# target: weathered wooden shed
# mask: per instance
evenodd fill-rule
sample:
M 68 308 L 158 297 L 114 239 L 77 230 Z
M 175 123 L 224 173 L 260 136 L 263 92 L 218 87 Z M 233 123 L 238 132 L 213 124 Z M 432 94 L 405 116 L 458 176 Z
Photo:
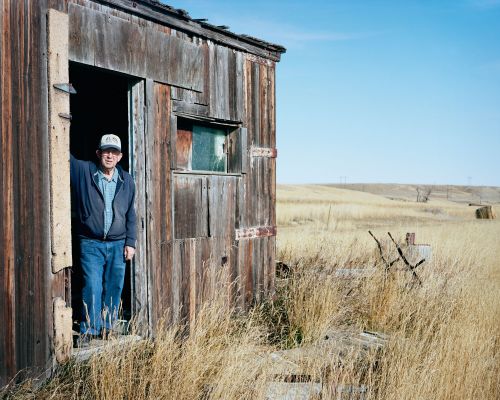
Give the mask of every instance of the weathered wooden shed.
M 275 265 L 275 66 L 285 48 L 191 18 L 185 11 L 174 9 L 153 0 L 0 0 L 1 13 L 0 110 L 1 132 L 0 155 L 0 387 L 23 369 L 41 371 L 66 358 L 71 351 L 71 287 L 74 283 L 69 185 L 69 153 L 91 160 L 101 133 L 116 133 L 121 137 L 124 149 L 123 167 L 133 174 L 137 185 L 138 243 L 136 258 L 130 267 L 123 308 L 138 321 L 146 334 L 151 334 L 165 312 L 173 322 L 193 318 L 201 301 L 207 265 L 225 267 L 236 284 L 227 286 L 229 298 L 243 308 L 272 292 Z

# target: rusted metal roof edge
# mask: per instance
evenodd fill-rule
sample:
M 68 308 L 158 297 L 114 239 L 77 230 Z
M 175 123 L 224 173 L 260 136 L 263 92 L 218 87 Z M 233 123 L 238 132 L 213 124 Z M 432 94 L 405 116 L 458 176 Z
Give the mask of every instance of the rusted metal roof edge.
M 192 19 L 186 11 L 163 4 L 156 0 L 94 0 L 94 1 L 126 11 L 147 19 L 167 25 L 175 29 L 226 45 L 235 49 L 245 51 L 275 61 L 280 61 L 281 54 L 286 52 L 286 48 L 280 45 L 271 43 L 243 34 L 236 34 L 230 31 L 203 21 L 199 21 Z

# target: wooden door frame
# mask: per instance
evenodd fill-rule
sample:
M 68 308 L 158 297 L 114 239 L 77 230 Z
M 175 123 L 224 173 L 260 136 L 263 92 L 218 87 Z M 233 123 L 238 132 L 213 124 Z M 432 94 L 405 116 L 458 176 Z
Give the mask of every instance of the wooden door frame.
M 138 333 L 142 336 L 148 336 L 151 331 L 151 297 L 149 287 L 149 270 L 147 266 L 146 247 L 147 229 L 146 206 L 146 169 L 145 136 L 146 123 L 145 118 L 145 79 L 139 79 L 130 82 L 128 94 L 129 136 L 129 170 L 135 181 L 136 191 L 135 199 L 137 238 L 136 254 L 130 266 L 132 318 Z

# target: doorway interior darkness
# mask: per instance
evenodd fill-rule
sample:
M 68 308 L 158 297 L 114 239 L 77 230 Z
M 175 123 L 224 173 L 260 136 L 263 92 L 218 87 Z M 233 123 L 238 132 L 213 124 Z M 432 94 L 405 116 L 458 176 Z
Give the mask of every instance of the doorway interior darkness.
M 77 93 L 70 96 L 70 108 L 72 117 L 70 132 L 70 151 L 78 159 L 96 161 L 96 151 L 101 135 L 109 133 L 115 134 L 121 138 L 123 156 L 120 162 L 121 167 L 129 172 L 129 130 L 128 97 L 129 87 L 133 79 L 127 76 L 92 67 L 70 62 L 69 67 L 70 81 Z M 79 251 L 78 238 L 73 231 L 72 239 L 73 243 L 73 267 L 71 281 L 71 303 L 73 310 L 73 321 L 79 322 L 81 317 L 81 292 L 82 282 L 81 269 L 79 263 Z M 131 319 L 131 288 L 130 263 L 127 263 L 125 282 L 122 297 L 123 319 Z M 76 324 L 74 328 L 78 331 Z

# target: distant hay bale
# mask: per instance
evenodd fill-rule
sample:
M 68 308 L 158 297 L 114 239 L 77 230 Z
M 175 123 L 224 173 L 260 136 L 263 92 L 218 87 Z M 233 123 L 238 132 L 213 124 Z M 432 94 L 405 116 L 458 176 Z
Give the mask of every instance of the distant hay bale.
M 476 209 L 476 218 L 479 219 L 494 219 L 497 217 L 496 216 L 492 209 L 492 206 L 486 206 Z

